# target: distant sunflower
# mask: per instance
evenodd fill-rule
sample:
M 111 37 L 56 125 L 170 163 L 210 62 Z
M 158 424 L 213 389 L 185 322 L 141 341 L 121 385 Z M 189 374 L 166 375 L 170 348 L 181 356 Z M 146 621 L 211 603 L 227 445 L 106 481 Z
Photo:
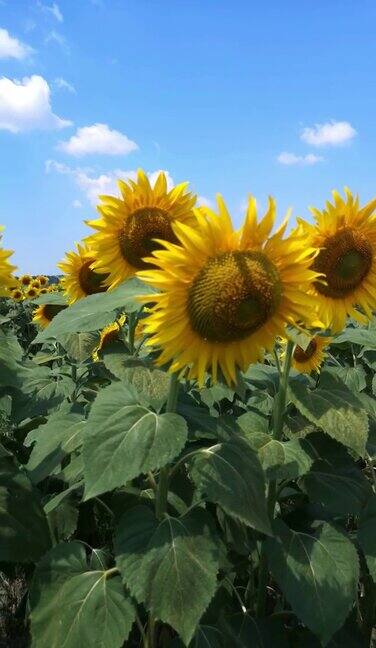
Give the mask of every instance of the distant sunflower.
M 19 288 L 14 288 L 14 289 L 10 291 L 10 295 L 13 300 L 17 302 L 21 302 L 24 298 L 23 293 Z
M 39 306 L 35 309 L 33 313 L 33 317 L 32 321 L 37 324 L 43 328 L 47 327 L 56 315 L 68 306 L 63 305 L 49 304 L 44 304 Z
M 49 291 L 47 287 L 43 287 L 39 290 L 39 294 L 48 294 Z
M 43 275 L 39 275 L 37 278 L 40 284 L 40 286 L 44 287 L 48 285 L 49 281 L 47 277 Z
M 40 289 L 41 285 L 38 279 L 33 279 L 30 284 L 31 287 L 33 288 Z
M 77 252 L 71 251 L 67 253 L 64 260 L 56 265 L 64 272 L 64 276 L 61 281 L 70 304 L 86 296 L 106 291 L 107 289 L 104 284 L 104 280 L 108 277 L 108 274 L 99 274 L 92 269 L 95 258 L 94 254 L 90 247 L 85 244 L 76 244 Z
M 100 339 L 98 345 L 92 353 L 92 357 L 94 361 L 99 361 L 99 352 L 105 347 L 119 338 L 119 333 L 126 320 L 126 315 L 121 315 L 118 320 L 111 323 L 102 329 L 100 333 Z
M 100 196 L 102 203 L 98 208 L 101 218 L 87 222 L 98 232 L 88 238 L 96 252 L 97 261 L 92 266 L 99 271 L 109 273 L 104 285 L 114 288 L 139 270 L 151 266 L 143 259 L 162 246 L 158 238 L 171 242 L 177 242 L 172 226 L 174 222 L 189 222 L 194 220 L 192 211 L 196 198 L 185 190 L 189 183 L 183 183 L 168 191 L 165 173 L 160 172 L 153 188 L 143 170 L 138 170 L 137 181 L 118 182 L 122 197 Z
M 174 223 L 173 230 L 180 244 L 164 242 L 165 249 L 154 252 L 154 257 L 147 260 L 158 268 L 138 272 L 138 277 L 162 291 L 141 299 L 145 302 L 155 302 L 143 325 L 144 331 L 151 336 L 145 344 L 160 347 L 159 364 L 170 363 L 170 371 L 182 371 L 189 366 L 189 378 L 196 378 L 203 385 L 207 369 L 211 372 L 213 382 L 217 382 L 218 367 L 228 383 L 236 382 L 236 369 L 246 370 L 250 363 L 262 358 L 263 351 L 272 349 L 276 337 L 283 335 L 286 324 L 306 323 L 315 327 L 318 323 L 312 308 L 312 298 L 307 293 L 317 274 L 309 269 L 314 251 L 295 235 L 283 239 L 287 223 L 287 219 L 273 236 L 269 237 L 274 222 L 276 209 L 274 200 L 270 198 L 267 213 L 258 224 L 255 199 L 250 198 L 246 219 L 240 230 L 235 232 L 223 200 L 218 196 L 219 216 L 206 207 L 196 211 L 196 228 L 191 227 L 183 223 Z
M 359 200 L 346 188 L 346 202 L 333 190 L 334 203 L 327 202 L 324 210 L 311 209 L 316 221 L 313 225 L 301 220 L 300 225 L 309 245 L 320 249 L 311 267 L 323 277 L 314 283 L 313 291 L 319 317 L 327 327 L 336 332 L 343 329 L 348 315 L 364 324 L 371 318 L 376 306 L 376 199 L 372 200 L 363 207 L 359 208 Z
M 310 341 L 306 349 L 304 349 L 298 345 L 295 348 L 292 359 L 292 365 L 298 372 L 310 374 L 313 371 L 318 372 L 325 359 L 326 355 L 327 355 L 325 351 L 331 343 L 333 338 L 316 335 Z M 281 356 L 284 357 L 284 351 Z
M 19 281 L 22 286 L 29 286 L 33 279 L 31 275 L 25 274 L 26 275 L 22 275 Z
M 39 292 L 39 291 L 37 288 L 31 287 L 24 292 L 26 298 L 31 299 L 32 299 L 38 296 Z
M 15 278 L 12 274 L 16 268 L 16 266 L 11 265 L 8 259 L 13 253 L 12 251 L 6 250 L 0 247 L 0 296 L 7 296 L 7 289 L 15 284 Z M 0 232 L 4 229 L 1 225 L 0 227 Z

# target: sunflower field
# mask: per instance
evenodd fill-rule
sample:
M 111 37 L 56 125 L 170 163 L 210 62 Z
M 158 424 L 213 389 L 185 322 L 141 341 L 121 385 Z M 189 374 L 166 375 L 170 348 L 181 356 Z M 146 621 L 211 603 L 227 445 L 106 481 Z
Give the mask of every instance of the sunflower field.
M 100 196 L 98 220 L 87 221 L 89 235 L 59 262 L 60 280 L 52 284 L 46 276 L 18 275 L 9 251 L 0 247 L 0 637 L 10 645 L 37 648 L 275 648 L 366 647 L 375 645 L 376 585 L 376 199 L 362 206 L 348 188 L 321 209 L 312 209 L 312 222 L 300 220 L 288 230 L 288 216 L 275 228 L 277 205 L 271 197 L 265 214 L 258 218 L 255 200 L 250 196 L 244 224 L 236 230 L 221 195 L 216 211 L 197 205 L 185 182 L 169 191 L 163 172 L 152 186 L 141 170 L 136 181 L 119 182 L 119 196 Z

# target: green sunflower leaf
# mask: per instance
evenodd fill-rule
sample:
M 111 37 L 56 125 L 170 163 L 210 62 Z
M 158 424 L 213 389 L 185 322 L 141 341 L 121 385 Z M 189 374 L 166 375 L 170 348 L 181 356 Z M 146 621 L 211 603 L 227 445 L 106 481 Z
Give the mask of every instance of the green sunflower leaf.
M 343 532 L 328 524 L 322 524 L 313 535 L 298 533 L 288 528 L 281 520 L 276 520 L 273 526 L 275 537 L 266 539 L 266 548 L 269 566 L 273 575 L 287 600 L 298 617 L 325 645 L 336 631 L 343 625 L 356 597 L 359 574 L 358 556 L 354 546 Z
M 238 439 L 232 441 L 220 443 L 204 449 L 193 458 L 190 473 L 193 480 L 200 494 L 210 501 L 219 504 L 227 514 L 240 520 L 245 524 L 267 534 L 272 534 L 266 506 L 264 473 L 257 455 L 246 440 Z
M 373 495 L 369 500 L 361 516 L 358 531 L 358 537 L 359 543 L 364 553 L 367 563 L 369 571 L 375 583 L 376 583 L 376 495 Z
M 61 340 L 62 345 L 66 350 L 69 356 L 79 362 L 81 362 L 89 358 L 99 343 L 99 332 L 83 332 L 68 335 L 65 340 Z
M 108 648 L 121 648 L 128 636 L 135 618 L 135 610 L 131 600 L 123 586 L 120 577 L 103 569 L 93 569 L 88 565 L 84 545 L 78 542 L 61 543 L 47 553 L 37 566 L 30 591 L 32 648 L 48 648 L 52 646 L 68 648 L 77 648 L 82 646 Z
M 271 434 L 259 433 L 255 433 L 248 436 L 248 439 L 252 447 L 257 453 L 264 471 L 268 479 L 293 479 L 305 474 L 309 471 L 314 460 L 315 453 L 309 440 L 307 439 L 295 439 L 285 442 L 278 441 L 272 438 Z
M 37 427 L 28 434 L 25 440 L 25 446 L 33 446 L 26 468 L 33 483 L 37 484 L 51 474 L 61 462 L 66 455 L 77 447 L 77 442 L 82 444 L 82 435 L 84 423 L 82 410 L 77 406 L 72 406 L 63 411 L 59 411 L 51 415 L 46 423 Z
M 179 634 L 187 647 L 195 632 L 200 619 L 215 593 L 219 566 L 219 543 L 210 517 L 205 511 L 197 509 L 178 519 L 169 517 L 160 522 L 155 517 L 153 512 L 147 507 L 139 506 L 125 513 L 120 520 L 115 541 L 116 562 L 121 572 L 124 581 L 132 594 L 139 602 L 143 602 L 155 617 L 172 626 Z
M 123 485 L 134 478 L 149 471 L 161 468 L 174 459 L 181 451 L 186 443 L 188 431 L 185 421 L 180 415 L 170 413 L 158 414 L 138 404 L 138 396 L 135 389 L 119 383 L 113 383 L 99 393 L 93 405 L 88 419 L 83 448 L 85 480 L 85 500 Z
M 299 483 L 312 502 L 317 502 L 321 504 L 326 512 L 334 516 L 344 516 L 348 514 L 359 514 L 372 493 L 372 489 L 370 484 L 356 464 L 347 453 L 339 452 L 337 457 L 315 460 L 309 472 L 303 476 Z
M 32 485 L 26 474 L 21 470 L 10 456 L 4 455 L 0 459 L 0 560 L 10 562 L 35 562 L 50 546 L 50 535 L 46 517 L 41 504 L 39 494 Z
M 346 385 L 340 378 L 333 373 L 326 370 L 321 375 L 319 387 L 313 390 L 300 380 L 292 379 L 289 384 L 289 395 L 291 400 L 302 415 L 330 436 L 354 451 L 360 456 L 364 456 L 368 433 L 368 418 L 361 401 Z
M 52 338 L 60 339 L 67 334 L 99 330 L 112 322 L 115 318 L 114 311 L 120 308 L 128 313 L 139 310 L 141 306 L 137 299 L 140 295 L 153 293 L 152 289 L 137 278 L 132 277 L 113 290 L 105 293 L 94 294 L 79 300 L 72 305 L 55 316 L 51 324 L 38 334 L 33 343 L 40 343 Z
M 51 304 L 56 305 L 67 305 L 67 301 L 65 296 L 63 292 L 59 291 L 60 292 L 55 292 L 47 293 L 37 296 L 36 298 L 31 300 L 34 304 L 39 305 Z
M 170 376 L 165 372 L 156 368 L 150 363 L 140 358 L 128 355 L 122 342 L 114 342 L 103 350 L 102 357 L 104 363 L 106 367 L 114 376 L 120 380 L 130 384 L 136 389 L 140 402 L 144 405 L 153 407 L 156 411 L 160 410 L 167 400 L 170 382 Z
M 368 330 L 360 327 L 358 328 L 349 328 L 332 340 L 332 344 L 341 344 L 346 342 L 359 345 L 363 347 L 367 347 L 369 349 L 376 349 L 376 329 L 372 330 Z

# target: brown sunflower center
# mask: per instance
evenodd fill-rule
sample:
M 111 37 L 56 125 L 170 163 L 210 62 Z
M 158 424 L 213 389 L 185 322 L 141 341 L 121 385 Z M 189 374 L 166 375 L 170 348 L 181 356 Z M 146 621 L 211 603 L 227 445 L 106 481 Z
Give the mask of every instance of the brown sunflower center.
M 315 286 L 319 293 L 334 299 L 345 297 L 361 284 L 367 275 L 372 265 L 373 253 L 371 245 L 363 234 L 350 228 L 344 228 L 325 241 L 325 248 L 320 251 L 314 262 L 313 267 L 317 272 L 323 273 L 327 286 L 317 281 Z
M 159 208 L 153 207 L 145 207 L 134 212 L 126 221 L 119 238 L 121 252 L 125 260 L 133 267 L 139 269 L 149 268 L 153 264 L 146 263 L 143 258 L 150 256 L 154 250 L 160 249 L 161 245 L 153 239 L 161 239 L 169 242 L 176 243 L 177 241 L 171 226 L 171 220 L 167 212 Z
M 52 321 L 53 318 L 60 312 L 66 308 L 68 307 L 64 305 L 49 304 L 47 304 L 43 306 L 43 315 L 48 321 Z
M 302 363 L 308 361 L 314 354 L 317 348 L 317 341 L 313 338 L 308 345 L 305 350 L 297 344 L 293 356 L 297 362 Z
M 119 327 L 117 327 L 104 333 L 101 339 L 100 345 L 100 349 L 102 349 L 111 343 L 117 340 L 118 338 L 119 331 Z
M 282 289 L 280 278 L 276 267 L 264 254 L 257 252 L 234 251 L 225 253 L 209 259 L 207 263 L 196 276 L 189 291 L 188 302 L 188 312 L 192 328 L 201 338 L 214 342 L 231 342 L 245 338 L 262 327 L 277 309 L 281 299 Z
M 100 274 L 93 271 L 89 266 L 93 263 L 94 259 L 88 259 L 82 266 L 79 271 L 79 275 L 78 279 L 81 288 L 86 295 L 96 294 L 97 293 L 104 292 L 108 289 L 102 285 L 103 281 L 108 277 L 108 274 Z

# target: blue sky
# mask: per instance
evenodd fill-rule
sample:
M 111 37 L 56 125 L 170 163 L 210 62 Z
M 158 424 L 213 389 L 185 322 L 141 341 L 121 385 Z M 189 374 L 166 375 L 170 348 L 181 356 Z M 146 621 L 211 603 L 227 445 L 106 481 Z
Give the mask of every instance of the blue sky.
M 374 34 L 376 7 L 374 0 L 325 0 L 252 2 L 243 0 L 57 0 L 0 0 L 0 222 L 6 226 L 4 246 L 15 250 L 14 258 L 21 271 L 54 273 L 56 262 L 88 231 L 81 221 L 95 215 L 95 193 L 113 192 L 116 175 L 143 167 L 148 173 L 166 169 L 175 183 L 188 179 L 203 200 L 212 201 L 218 191 L 224 195 L 236 223 L 240 223 L 247 194 L 252 192 L 263 207 L 270 192 L 277 198 L 280 220 L 288 206 L 293 206 L 293 215 L 308 216 L 307 205 L 322 206 L 332 189 L 349 185 L 366 202 L 376 193 L 376 101 L 376 41 Z

